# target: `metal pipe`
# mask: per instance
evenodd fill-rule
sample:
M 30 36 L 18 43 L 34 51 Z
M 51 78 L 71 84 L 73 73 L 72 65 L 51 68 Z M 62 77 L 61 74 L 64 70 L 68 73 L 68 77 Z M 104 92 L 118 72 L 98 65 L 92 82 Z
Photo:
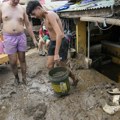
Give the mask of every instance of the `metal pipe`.
M 80 21 L 93 22 L 104 23 L 105 20 L 107 24 L 116 25 L 116 26 L 120 26 L 120 20 L 118 19 L 113 18 L 109 18 L 95 17 L 82 17 L 81 16 Z

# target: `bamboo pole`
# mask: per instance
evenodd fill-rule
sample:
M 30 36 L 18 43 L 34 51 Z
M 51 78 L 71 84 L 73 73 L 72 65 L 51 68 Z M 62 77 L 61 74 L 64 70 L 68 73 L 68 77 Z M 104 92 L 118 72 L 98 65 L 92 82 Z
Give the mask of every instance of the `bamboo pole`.
M 108 24 L 119 26 L 120 26 L 120 20 L 118 19 L 111 18 L 107 18 L 95 17 L 82 17 L 81 16 L 80 21 L 85 21 L 89 22 L 87 21 L 92 22 L 97 22 L 102 23 L 106 22 Z

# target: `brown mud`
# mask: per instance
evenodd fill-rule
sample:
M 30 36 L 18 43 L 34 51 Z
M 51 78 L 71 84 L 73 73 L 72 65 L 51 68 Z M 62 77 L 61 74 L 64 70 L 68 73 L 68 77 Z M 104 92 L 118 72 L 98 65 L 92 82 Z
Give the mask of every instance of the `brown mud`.
M 27 78 L 28 84 L 29 85 L 25 86 L 22 84 L 17 87 L 13 85 L 14 81 L 14 78 L 11 72 L 9 65 L 0 65 L 0 120 L 120 120 L 120 112 L 119 112 L 114 115 L 109 115 L 102 110 L 102 106 L 106 105 L 105 104 L 105 103 L 112 104 L 112 96 L 107 93 L 107 91 L 117 87 L 119 88 L 119 84 L 113 82 L 106 77 L 96 71 L 92 69 L 81 69 L 73 70 L 74 73 L 79 80 L 79 82 L 76 88 L 72 87 L 71 88 L 70 93 L 69 95 L 65 97 L 59 98 L 55 96 L 51 87 L 51 83 L 49 83 L 48 74 L 48 72 L 45 66 L 46 61 L 46 57 L 41 57 L 36 53 L 38 52 L 34 52 L 34 54 L 30 55 L 27 59 L 27 64 L 28 68 L 27 73 Z M 73 62 L 72 65 L 74 64 Z

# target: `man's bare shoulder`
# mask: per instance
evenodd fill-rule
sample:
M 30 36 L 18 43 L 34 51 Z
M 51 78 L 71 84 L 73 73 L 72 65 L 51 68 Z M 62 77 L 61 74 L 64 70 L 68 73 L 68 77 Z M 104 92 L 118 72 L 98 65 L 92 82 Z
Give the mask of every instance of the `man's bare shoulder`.
M 2 2 L 1 5 L 4 6 L 8 5 L 9 3 L 9 1 L 5 1 L 7 2 Z
M 5 8 L 7 8 L 9 4 L 9 1 L 4 2 L 0 3 L 0 9 Z
M 26 13 L 26 10 L 24 6 L 19 4 L 18 5 L 19 10 L 20 10 L 24 13 Z
M 4 3 L 0 3 L 0 12 L 2 10 L 3 4 Z
M 47 11 L 48 15 L 56 16 L 57 14 L 55 12 L 51 11 Z
M 26 5 L 20 5 L 19 3 L 19 7 L 23 9 L 24 10 L 26 10 Z
M 48 18 L 52 18 L 53 20 L 53 18 L 58 19 L 59 18 L 57 14 L 56 13 L 52 11 L 48 11 L 47 14 L 48 12 Z

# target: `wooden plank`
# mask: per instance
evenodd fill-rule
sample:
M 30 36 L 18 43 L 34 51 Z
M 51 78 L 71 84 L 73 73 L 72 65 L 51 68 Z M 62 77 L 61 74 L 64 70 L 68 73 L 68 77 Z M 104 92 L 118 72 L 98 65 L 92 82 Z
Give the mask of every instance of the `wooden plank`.
M 118 19 L 109 18 L 95 17 L 81 17 L 80 20 L 83 21 L 95 22 L 102 23 L 106 22 L 108 24 L 120 26 L 120 20 Z
M 76 39 L 77 52 L 81 53 L 85 55 L 86 55 L 86 22 L 82 22 L 78 20 L 76 26 L 76 37 L 77 41 Z
M 5 63 L 9 61 L 8 56 L 9 55 L 4 54 L 0 54 L 0 64 L 1 64 Z

